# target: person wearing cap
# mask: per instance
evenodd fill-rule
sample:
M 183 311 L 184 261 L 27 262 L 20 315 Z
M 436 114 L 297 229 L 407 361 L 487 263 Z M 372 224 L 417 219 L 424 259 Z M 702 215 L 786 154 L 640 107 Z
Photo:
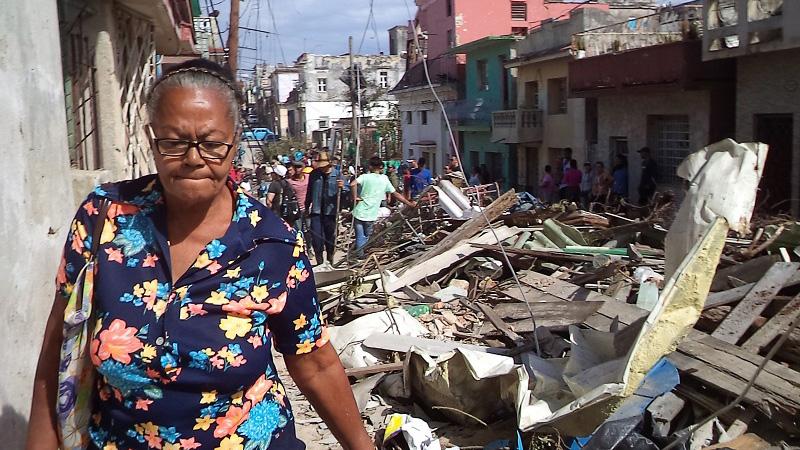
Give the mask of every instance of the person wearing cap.
M 266 197 L 266 205 L 281 218 L 281 205 L 283 194 L 284 186 L 283 180 L 287 173 L 286 167 L 282 165 L 276 165 L 272 172 L 272 181 L 269 186 Z
M 335 250 L 335 235 L 337 215 L 337 198 L 339 194 L 339 190 L 343 188 L 344 183 L 339 172 L 331 163 L 328 151 L 322 151 L 317 154 L 314 163 L 315 169 L 310 173 L 305 201 L 305 209 L 310 218 L 311 228 L 311 242 L 318 265 L 323 264 L 326 260 L 332 264 Z
M 638 152 L 642 160 L 641 176 L 638 191 L 640 205 L 648 205 L 655 193 L 657 185 L 657 166 L 654 160 L 652 159 L 649 147 L 642 147 Z

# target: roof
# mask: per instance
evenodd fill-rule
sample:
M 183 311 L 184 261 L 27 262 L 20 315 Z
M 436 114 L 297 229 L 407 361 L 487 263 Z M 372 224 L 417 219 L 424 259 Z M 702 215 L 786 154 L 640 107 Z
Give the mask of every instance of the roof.
M 529 63 L 538 62 L 543 60 L 552 59 L 556 57 L 568 56 L 571 47 L 570 43 L 565 45 L 560 45 L 530 53 L 527 53 L 519 56 L 506 62 L 506 67 L 517 67 Z
M 474 41 L 451 48 L 444 54 L 456 54 L 469 53 L 479 49 L 503 42 L 514 42 L 522 39 L 522 36 L 512 35 L 502 35 L 498 36 L 487 36 L 478 40 Z

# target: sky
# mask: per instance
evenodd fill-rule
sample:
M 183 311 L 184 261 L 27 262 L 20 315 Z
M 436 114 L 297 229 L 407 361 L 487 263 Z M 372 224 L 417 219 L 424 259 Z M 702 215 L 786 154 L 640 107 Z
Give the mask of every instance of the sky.
M 240 69 L 251 68 L 257 63 L 291 63 L 303 52 L 323 54 L 342 54 L 348 51 L 348 36 L 353 35 L 354 47 L 357 52 L 368 21 L 370 0 L 270 0 L 275 21 L 273 26 L 268 7 L 268 0 L 243 0 L 240 7 L 240 26 L 270 31 L 277 29 L 279 36 L 240 30 Z M 361 53 L 377 54 L 379 50 L 388 53 L 388 29 L 396 25 L 408 24 L 409 16 L 406 1 L 414 14 L 415 9 L 414 0 L 373 0 L 374 26 L 371 21 L 362 45 Z M 219 16 L 220 29 L 224 31 L 228 29 L 230 0 L 199 0 L 204 12 L 210 3 L 221 12 Z M 222 38 L 227 41 L 227 31 Z

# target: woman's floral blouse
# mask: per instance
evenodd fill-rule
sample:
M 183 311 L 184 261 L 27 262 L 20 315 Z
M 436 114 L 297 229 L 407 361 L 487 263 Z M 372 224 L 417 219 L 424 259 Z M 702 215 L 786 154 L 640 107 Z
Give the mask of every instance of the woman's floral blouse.
M 112 201 L 98 252 L 94 297 L 99 316 L 90 349 L 98 374 L 90 436 L 98 449 L 230 450 L 301 449 L 305 447 L 295 436 L 292 412 L 272 360 L 271 343 L 282 353 L 299 354 L 310 353 L 327 342 L 320 315 L 313 278 L 301 237 L 265 207 L 228 181 L 237 203 L 227 234 L 209 243 L 192 266 L 179 280 L 171 280 L 164 198 L 156 176 L 148 176 L 135 180 L 99 187 L 84 201 L 71 225 L 57 282 L 61 294 L 68 299 L 77 275 L 90 255 L 92 230 L 100 219 L 98 211 L 103 196 Z

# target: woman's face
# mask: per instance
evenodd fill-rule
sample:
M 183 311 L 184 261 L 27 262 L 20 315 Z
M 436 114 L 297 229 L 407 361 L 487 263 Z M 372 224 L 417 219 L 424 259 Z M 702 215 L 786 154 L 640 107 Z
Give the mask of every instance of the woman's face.
M 157 150 L 155 142 L 151 142 L 159 178 L 169 198 L 187 205 L 209 203 L 226 188 L 226 181 L 238 144 L 234 131 L 234 122 L 231 118 L 229 103 L 223 94 L 214 89 L 209 89 L 182 87 L 171 87 L 162 94 L 161 100 L 156 109 L 151 125 L 155 137 L 161 139 L 179 139 L 193 141 L 216 141 L 234 145 L 223 160 L 204 159 L 200 156 L 198 147 L 191 148 L 184 156 L 162 156 Z

